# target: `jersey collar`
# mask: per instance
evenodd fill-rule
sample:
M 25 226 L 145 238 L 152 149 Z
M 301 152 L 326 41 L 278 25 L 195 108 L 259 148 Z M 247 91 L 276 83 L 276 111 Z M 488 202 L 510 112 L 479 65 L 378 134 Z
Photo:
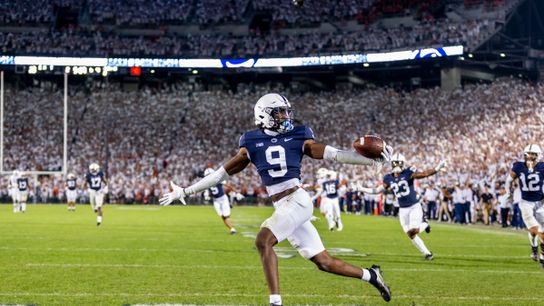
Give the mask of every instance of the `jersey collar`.
M 271 136 L 278 136 L 279 134 L 280 133 L 267 129 L 263 129 L 263 132 L 268 135 Z

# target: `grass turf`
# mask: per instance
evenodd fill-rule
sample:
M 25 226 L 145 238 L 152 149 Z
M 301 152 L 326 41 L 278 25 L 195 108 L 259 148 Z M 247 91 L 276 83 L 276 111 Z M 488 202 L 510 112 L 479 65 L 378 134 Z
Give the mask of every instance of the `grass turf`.
M 259 226 L 272 212 L 272 208 L 234 207 L 231 218 L 239 233 L 231 236 L 211 206 L 170 207 L 105 205 L 103 226 L 96 228 L 96 218 L 88 205 L 80 205 L 74 214 L 61 205 L 29 205 L 26 213 L 12 214 L 10 205 L 0 205 L 0 304 L 81 305 L 116 305 L 142 303 L 215 304 L 268 304 L 268 294 L 257 251 L 254 246 L 254 238 Z M 435 261 L 426 262 L 402 231 L 396 218 L 345 215 L 343 232 L 328 232 L 323 218 L 314 222 L 327 248 L 338 257 L 358 266 L 367 267 L 376 262 L 382 266 L 385 279 L 392 289 L 392 301 L 387 305 L 537 305 L 541 299 L 539 291 L 544 279 L 544 270 L 529 258 L 530 250 L 526 232 L 479 226 L 461 226 L 432 223 L 432 234 L 422 234 L 422 238 L 435 256 Z M 345 278 L 318 271 L 312 263 L 302 258 L 284 241 L 278 246 L 281 291 L 284 304 L 380 305 L 385 303 L 373 287 L 355 279 Z

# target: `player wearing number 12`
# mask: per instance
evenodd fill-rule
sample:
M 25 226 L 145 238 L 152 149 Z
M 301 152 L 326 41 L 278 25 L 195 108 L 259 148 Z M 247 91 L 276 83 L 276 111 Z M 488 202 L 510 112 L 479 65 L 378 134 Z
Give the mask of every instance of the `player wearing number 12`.
M 518 177 L 521 191 L 521 201 L 519 205 L 522 215 L 523 220 L 528 228 L 528 234 L 532 250 L 531 255 L 532 260 L 538 261 L 538 237 L 540 233 L 540 245 L 541 249 L 540 260 L 540 264 L 544 269 L 544 195 L 543 191 L 544 173 L 544 162 L 538 162 L 538 158 L 541 154 L 541 150 L 539 146 L 535 144 L 531 144 L 524 148 L 524 155 L 525 161 L 519 161 L 514 163 L 512 167 L 511 172 L 506 181 L 506 192 L 510 195 L 510 191 L 511 182 Z
M 399 221 L 404 231 L 412 241 L 415 247 L 424 255 L 424 259 L 429 261 L 433 259 L 433 254 L 427 248 L 423 241 L 418 235 L 421 231 L 430 232 L 430 226 L 423 218 L 423 211 L 420 200 L 414 187 L 414 180 L 428 177 L 437 173 L 445 167 L 445 162 L 441 161 L 434 169 L 430 169 L 423 171 L 418 171 L 413 167 L 405 168 L 405 157 L 399 153 L 395 153 L 391 160 L 392 172 L 384 176 L 383 181 L 383 185 L 376 188 L 371 188 L 359 187 L 359 190 L 365 193 L 377 194 L 391 188 L 397 199 L 399 204 Z
M 258 100 L 254 108 L 255 123 L 259 128 L 245 133 L 240 137 L 238 153 L 221 167 L 192 186 L 182 188 L 171 182 L 172 192 L 165 194 L 160 200 L 161 205 L 168 205 L 174 200 L 180 199 L 184 203 L 184 197 L 204 190 L 245 169 L 250 163 L 254 164 L 274 204 L 275 210 L 271 217 L 264 221 L 256 239 L 256 246 L 259 252 L 270 294 L 269 301 L 271 305 L 281 305 L 277 256 L 272 247 L 286 238 L 303 257 L 312 261 L 320 270 L 344 276 L 361 279 L 371 284 L 378 289 L 383 299 L 389 301 L 391 297 L 389 287 L 384 283 L 379 266 L 364 269 L 354 266 L 328 254 L 316 229 L 310 221 L 313 214 L 313 207 L 310 196 L 301 186 L 300 178 L 302 157 L 306 155 L 314 159 L 325 159 L 349 164 L 372 165 L 388 161 L 392 153 L 392 147 L 385 147 L 381 158 L 376 160 L 370 159 L 351 151 L 344 151 L 315 142 L 312 130 L 304 126 L 293 126 L 291 106 L 288 100 L 282 95 L 273 93 L 265 95 Z

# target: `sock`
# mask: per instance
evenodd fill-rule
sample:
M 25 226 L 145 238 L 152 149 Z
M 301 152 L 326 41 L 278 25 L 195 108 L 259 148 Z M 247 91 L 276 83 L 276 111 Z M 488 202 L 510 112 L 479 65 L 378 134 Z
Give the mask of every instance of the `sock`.
M 363 273 L 362 280 L 368 282 L 369 282 L 371 278 L 371 274 L 369 270 L 364 268 L 362 269 Z
M 419 231 L 420 233 L 424 231 L 425 231 L 425 229 L 430 225 L 426 222 L 422 222 L 419 227 Z
M 97 216 L 97 223 L 101 223 L 102 221 L 102 216 Z
M 13 211 L 14 213 L 18 212 L 19 208 L 18 210 L 18 204 L 13 204 Z
M 412 239 L 412 242 L 417 249 L 422 253 L 425 255 L 431 254 L 431 253 L 426 247 L 424 243 L 421 238 L 417 235 Z
M 282 305 L 282 300 L 280 295 L 278 294 L 272 294 L 269 296 L 269 300 L 270 304 L 281 305 Z
M 538 236 L 534 236 L 534 238 L 529 231 L 528 233 L 528 237 L 530 241 L 532 247 L 537 247 L 538 245 Z
M 334 228 L 335 223 L 333 219 L 333 215 L 329 213 L 330 214 L 326 214 L 326 218 L 328 223 L 329 229 L 332 228 Z
M 26 211 L 26 203 L 22 203 L 21 206 L 21 211 L 24 212 Z

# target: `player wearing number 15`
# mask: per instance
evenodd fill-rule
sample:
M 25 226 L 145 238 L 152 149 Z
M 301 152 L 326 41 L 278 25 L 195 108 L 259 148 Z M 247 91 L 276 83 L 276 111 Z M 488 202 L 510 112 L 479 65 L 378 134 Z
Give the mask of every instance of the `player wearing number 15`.
M 521 201 L 519 205 L 522 215 L 523 220 L 528 228 L 528 234 L 532 250 L 531 257 L 534 261 L 538 261 L 538 235 L 540 232 L 540 245 L 541 249 L 540 260 L 540 264 L 544 269 L 544 196 L 543 192 L 544 172 L 544 162 L 538 162 L 538 157 L 542 153 L 540 147 L 535 144 L 531 144 L 524 148 L 524 162 L 520 161 L 514 163 L 512 167 L 511 172 L 506 181 L 506 190 L 509 195 L 511 191 L 510 187 L 513 180 L 518 178 L 521 191 Z
M 173 191 L 160 198 L 161 205 L 168 205 L 174 200 L 180 199 L 184 203 L 184 197 L 204 190 L 245 169 L 250 163 L 254 164 L 274 204 L 275 210 L 271 217 L 264 221 L 256 239 L 256 246 L 259 252 L 270 294 L 269 301 L 271 305 L 282 305 L 279 286 L 278 261 L 272 246 L 286 239 L 303 257 L 312 261 L 320 270 L 344 276 L 361 279 L 368 282 L 378 289 L 384 300 L 390 301 L 390 291 L 383 279 L 378 265 L 367 269 L 362 269 L 330 256 L 326 250 L 316 229 L 309 220 L 313 214 L 313 207 L 310 196 L 301 186 L 300 178 L 301 170 L 301 161 L 304 155 L 314 159 L 325 159 L 350 164 L 371 165 L 386 162 L 392 154 L 392 147 L 385 147 L 381 158 L 377 160 L 369 159 L 352 151 L 344 151 L 315 142 L 312 130 L 305 126 L 294 126 L 290 102 L 282 95 L 272 93 L 265 95 L 258 100 L 254 108 L 254 119 L 258 129 L 246 132 L 240 137 L 238 153 L 220 168 L 191 186 L 184 188 L 171 183 Z
M 99 165 L 93 162 L 89 167 L 89 171 L 86 175 L 86 183 L 89 188 L 89 193 L 90 203 L 92 208 L 97 215 L 97 227 L 102 223 L 102 214 L 103 216 L 102 208 L 104 196 L 108 192 L 107 181 L 104 176 L 103 172 L 100 169 Z

